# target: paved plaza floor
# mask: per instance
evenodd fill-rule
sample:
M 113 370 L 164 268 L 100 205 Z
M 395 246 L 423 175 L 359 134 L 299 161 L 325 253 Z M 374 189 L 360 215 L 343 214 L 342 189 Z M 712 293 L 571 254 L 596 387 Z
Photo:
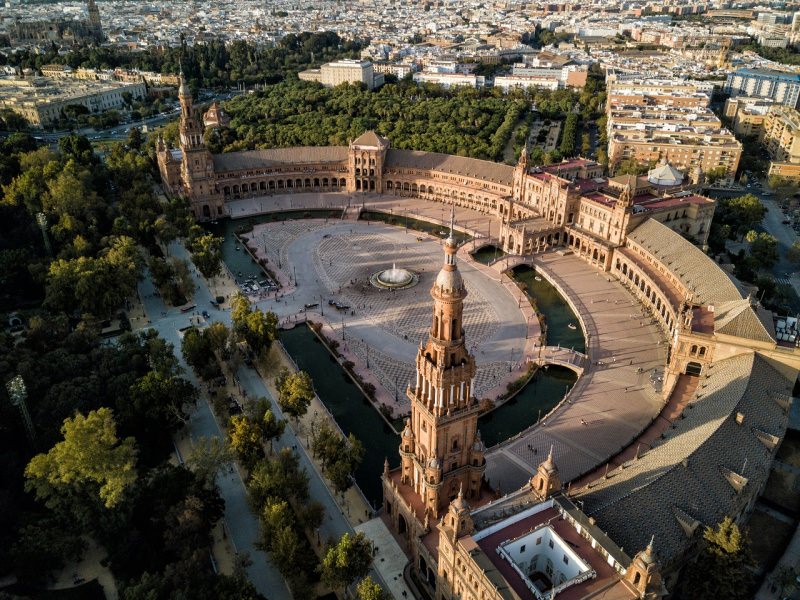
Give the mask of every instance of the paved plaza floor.
M 414 363 L 418 346 L 426 341 L 429 333 L 433 302 L 430 293 L 433 281 L 443 263 L 444 255 L 441 242 L 432 237 L 377 223 L 329 220 L 305 220 L 260 224 L 244 236 L 260 258 L 267 257 L 272 267 L 280 263 L 284 271 L 297 276 L 296 286 L 277 302 L 273 299 L 262 301 L 259 306 L 276 312 L 280 318 L 308 319 L 326 322 L 341 345 L 354 355 L 378 382 L 393 394 L 396 384 L 401 391 L 397 408 L 403 413 L 410 409 L 402 391 L 414 378 Z M 469 350 L 475 354 L 478 367 L 475 388 L 479 397 L 507 378 L 510 364 L 519 368 L 529 337 L 529 317 L 520 308 L 518 289 L 504 286 L 498 273 L 462 258 L 458 262 L 469 294 L 465 302 L 464 322 Z M 378 289 L 369 283 L 370 275 L 394 265 L 412 270 L 420 279 L 414 287 L 394 291 Z M 329 299 L 347 305 L 349 309 L 339 310 L 328 304 Z M 306 310 L 305 305 L 318 305 Z

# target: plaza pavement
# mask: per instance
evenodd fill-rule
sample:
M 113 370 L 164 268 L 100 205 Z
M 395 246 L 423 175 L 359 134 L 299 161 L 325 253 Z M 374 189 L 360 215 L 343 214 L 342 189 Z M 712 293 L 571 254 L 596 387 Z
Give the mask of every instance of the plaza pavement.
M 414 362 L 419 344 L 427 340 L 433 303 L 429 290 L 443 262 L 442 240 L 378 223 L 321 220 L 290 221 L 257 225 L 252 232 L 243 235 L 259 258 L 268 258 L 272 267 L 280 263 L 284 272 L 296 273 L 296 287 L 281 294 L 280 302 L 267 300 L 257 303 L 260 307 L 274 311 L 281 321 L 309 319 L 324 323 L 326 336 L 337 339 L 344 354 L 368 380 L 375 379 L 386 393 L 379 393 L 379 400 L 402 414 L 411 410 L 403 390 L 414 378 Z M 514 283 L 487 267 L 474 262 L 462 251 L 458 264 L 468 289 L 464 318 L 468 345 L 477 360 L 476 392 L 481 397 L 494 397 L 505 388 L 505 383 L 523 375 L 525 354 L 531 355 L 540 331 L 532 310 Z M 416 287 L 398 291 L 377 290 L 368 281 L 371 274 L 394 265 L 414 270 L 420 276 Z M 339 311 L 326 303 L 332 298 L 350 306 L 351 310 Z M 319 305 L 306 311 L 306 304 Z M 513 368 L 509 376 L 509 362 Z
M 664 364 L 665 351 L 660 330 L 643 315 L 642 309 L 622 285 L 607 275 L 595 270 L 574 255 L 553 253 L 535 256 L 531 262 L 560 288 L 563 295 L 571 299 L 586 327 L 589 361 L 586 369 L 570 392 L 568 400 L 542 422 L 516 437 L 490 449 L 487 455 L 487 478 L 492 486 L 505 492 L 517 489 L 528 481 L 551 447 L 563 481 L 574 479 L 605 461 L 630 443 L 658 414 L 664 403 L 649 382 L 648 373 Z

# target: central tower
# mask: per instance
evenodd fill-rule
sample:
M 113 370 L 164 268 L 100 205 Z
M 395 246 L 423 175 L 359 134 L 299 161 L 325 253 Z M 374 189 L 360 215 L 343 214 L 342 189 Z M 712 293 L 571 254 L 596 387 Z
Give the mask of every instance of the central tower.
M 463 325 L 463 309 L 467 291 L 456 261 L 457 246 L 451 217 L 450 235 L 444 243 L 445 261 L 430 290 L 434 301 L 433 313 L 428 342 L 420 345 L 416 360 L 416 383 L 407 392 L 411 402 L 411 415 L 402 434 L 400 451 L 402 484 L 410 486 L 423 503 L 426 516 L 438 519 L 462 488 L 466 498 L 479 498 L 482 476 L 485 469 L 484 448 L 477 427 L 477 421 L 480 410 L 478 402 L 474 395 L 475 359 L 467 350 Z

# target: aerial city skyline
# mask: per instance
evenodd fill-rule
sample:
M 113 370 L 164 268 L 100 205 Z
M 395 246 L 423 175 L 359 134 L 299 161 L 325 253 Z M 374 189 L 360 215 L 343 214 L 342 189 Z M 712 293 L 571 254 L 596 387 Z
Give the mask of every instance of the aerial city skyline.
M 171 598 L 547 599 L 552 598 L 800 598 L 797 381 L 800 363 L 800 6 L 794 3 L 356 2 L 7 1 L 0 16 L 0 379 L 2 493 L 0 497 L 0 592 L 10 597 Z

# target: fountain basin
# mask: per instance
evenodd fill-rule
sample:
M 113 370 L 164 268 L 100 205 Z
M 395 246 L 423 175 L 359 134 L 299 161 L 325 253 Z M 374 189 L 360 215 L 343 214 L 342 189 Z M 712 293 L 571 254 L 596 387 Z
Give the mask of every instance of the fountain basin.
M 398 268 L 394 264 L 391 269 L 386 269 L 373 274 L 370 278 L 370 283 L 375 287 L 382 289 L 403 289 L 412 287 L 418 283 L 419 279 L 418 275 L 412 271 L 402 268 Z

